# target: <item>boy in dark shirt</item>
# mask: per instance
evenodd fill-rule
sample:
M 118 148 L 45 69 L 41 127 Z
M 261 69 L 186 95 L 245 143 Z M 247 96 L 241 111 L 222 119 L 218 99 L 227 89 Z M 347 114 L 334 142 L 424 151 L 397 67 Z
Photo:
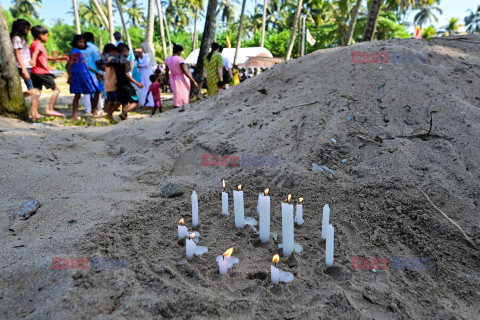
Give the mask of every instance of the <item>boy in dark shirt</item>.
M 130 64 L 127 59 L 129 55 L 129 47 L 123 43 L 119 43 L 117 47 L 119 54 L 119 61 L 113 64 L 115 70 L 116 78 L 117 91 L 118 99 L 122 105 L 122 112 L 119 116 L 121 120 L 126 120 L 128 116 L 128 112 L 133 110 L 138 106 L 139 100 L 135 90 L 131 83 L 133 83 L 141 89 L 143 85 L 135 80 L 131 75 Z

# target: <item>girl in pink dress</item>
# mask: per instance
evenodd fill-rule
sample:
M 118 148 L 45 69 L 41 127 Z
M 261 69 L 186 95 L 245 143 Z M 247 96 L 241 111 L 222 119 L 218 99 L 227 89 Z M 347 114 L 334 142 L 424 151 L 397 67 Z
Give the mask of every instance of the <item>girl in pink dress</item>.
M 166 76 L 167 84 L 170 79 L 170 84 L 174 97 L 174 106 L 177 108 L 189 104 L 190 86 L 190 80 L 196 88 L 198 86 L 197 82 L 193 78 L 188 71 L 183 58 L 181 56 L 183 50 L 182 46 L 175 44 L 173 48 L 173 55 L 166 59 Z M 168 74 L 171 73 L 171 76 Z

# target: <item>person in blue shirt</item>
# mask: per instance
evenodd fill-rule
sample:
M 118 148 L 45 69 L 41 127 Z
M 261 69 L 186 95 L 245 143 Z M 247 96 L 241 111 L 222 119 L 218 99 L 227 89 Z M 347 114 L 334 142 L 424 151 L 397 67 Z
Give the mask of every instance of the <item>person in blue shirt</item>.
M 129 54 L 127 58 L 127 62 L 128 60 L 130 64 L 130 70 L 133 70 L 134 68 L 134 64 L 135 56 L 133 51 L 132 48 L 129 48 Z M 118 44 L 123 43 L 123 37 L 121 33 L 119 32 L 115 32 L 114 35 L 114 39 L 116 40 L 116 44 L 114 45 L 118 46 Z
M 81 51 L 87 66 L 91 69 L 90 73 L 93 78 L 98 78 L 96 73 L 100 72 L 96 63 L 102 59 L 98 47 L 94 45 L 95 39 L 93 34 L 89 32 L 84 32 L 83 36 L 86 42 L 87 47 Z M 91 114 L 93 108 L 95 116 L 98 113 L 94 110 L 97 110 L 101 113 L 103 104 L 100 97 L 96 107 L 94 104 L 94 94 L 85 94 L 83 98 L 85 109 L 86 114 Z M 103 79 L 97 79 L 100 81 Z

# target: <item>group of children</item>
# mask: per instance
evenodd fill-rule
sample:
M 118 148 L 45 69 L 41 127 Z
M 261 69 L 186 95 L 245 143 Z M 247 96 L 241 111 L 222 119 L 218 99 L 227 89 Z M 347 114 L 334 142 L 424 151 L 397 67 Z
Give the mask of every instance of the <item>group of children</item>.
M 104 107 L 105 117 L 113 122 L 113 113 L 122 105 L 122 111 L 119 117 L 123 120 L 127 119 L 128 113 L 139 105 L 139 99 L 136 92 L 137 88 L 142 89 L 143 85 L 132 77 L 132 65 L 129 60 L 130 48 L 121 41 L 116 44 L 108 44 L 104 47 L 103 54 L 94 52 L 99 50 L 93 45 L 94 39 L 92 34 L 75 35 L 71 43 L 72 49 L 69 56 L 57 57 L 48 57 L 44 45 L 48 40 L 49 32 L 45 27 L 39 26 L 31 27 L 29 22 L 21 18 L 13 22 L 11 37 L 18 69 L 28 89 L 23 96 L 32 96 L 32 102 L 30 116 L 34 121 L 42 117 L 38 112 L 38 102 L 42 88 L 52 89 L 53 93 L 46 111 L 46 116 L 53 116 L 66 117 L 62 113 L 52 110 L 60 92 L 49 69 L 48 61 L 67 61 L 68 83 L 70 87 L 70 92 L 74 94 L 72 119 L 78 119 L 79 101 L 82 95 L 92 95 L 92 114 L 96 116 L 101 92 L 105 89 L 106 97 L 106 102 Z M 145 103 L 147 105 L 149 93 L 152 93 L 154 104 L 152 115 L 158 110 L 162 111 L 160 94 L 163 83 L 160 75 L 156 73 L 150 76 L 151 83 Z M 28 48 L 27 37 L 31 30 L 34 41 Z M 95 50 L 88 50 L 89 46 L 93 47 Z M 95 64 L 88 63 L 93 60 Z

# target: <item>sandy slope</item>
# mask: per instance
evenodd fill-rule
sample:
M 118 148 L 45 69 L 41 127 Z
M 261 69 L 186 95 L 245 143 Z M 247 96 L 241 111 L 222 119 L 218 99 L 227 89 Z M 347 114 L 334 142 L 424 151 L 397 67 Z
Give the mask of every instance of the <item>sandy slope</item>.
M 0 318 L 57 318 L 220 318 L 248 319 L 257 318 L 426 319 L 474 319 L 480 315 L 479 251 L 463 239 L 459 231 L 429 205 L 416 186 L 427 192 L 435 203 L 463 228 L 479 248 L 480 108 L 480 36 L 463 36 L 444 39 L 382 41 L 320 51 L 300 59 L 283 64 L 220 95 L 191 105 L 185 113 L 170 111 L 160 117 L 128 121 L 110 128 L 44 128 L 0 118 L 1 167 L 0 224 L 7 227 L 9 213 L 34 196 L 44 204 L 36 216 L 24 222 L 15 237 L 5 228 L 1 229 L 0 290 Z M 240 183 L 245 186 L 247 216 L 257 217 L 255 210 L 257 193 L 269 186 L 272 196 L 272 229 L 280 238 L 262 246 L 252 228 L 235 229 L 233 217 L 220 216 L 221 178 L 226 177 L 229 189 Z M 296 240 L 305 250 L 281 262 L 282 268 L 296 275 L 291 284 L 272 285 L 269 280 L 270 260 L 282 239 L 280 203 L 287 193 L 304 197 L 305 226 L 295 228 Z M 176 223 L 182 216 L 191 225 L 189 196 L 193 187 L 200 195 L 201 244 L 210 248 L 208 254 L 187 263 L 183 243 L 176 241 Z M 128 270 L 50 270 L 51 256 L 68 258 L 85 257 L 128 258 Z M 428 64 L 351 64 L 351 50 L 369 52 L 429 52 Z M 351 270 L 351 257 L 370 258 L 429 258 L 429 270 Z M 278 156 L 278 167 L 201 167 L 201 154 Z M 324 263 L 324 241 L 320 239 L 321 208 L 327 201 L 332 208 L 331 220 L 336 232 L 335 267 L 327 268 Z M 214 258 L 232 245 L 240 262 L 226 277 L 219 277 Z M 170 181 L 184 185 L 187 194 L 175 199 L 161 199 L 159 190 Z M 329 166 L 336 174 L 312 172 L 312 163 Z M 425 142 L 422 138 L 429 128 L 430 111 L 436 110 L 432 134 Z

